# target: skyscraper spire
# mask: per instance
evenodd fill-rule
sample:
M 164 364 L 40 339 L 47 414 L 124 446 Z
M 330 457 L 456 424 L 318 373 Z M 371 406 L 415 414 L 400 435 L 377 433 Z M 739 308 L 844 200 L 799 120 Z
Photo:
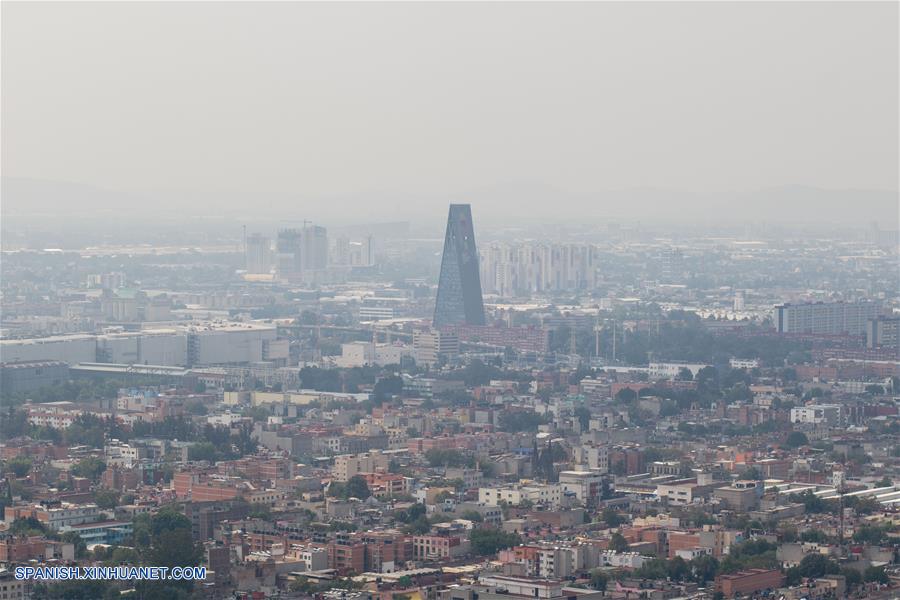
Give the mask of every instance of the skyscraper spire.
M 450 325 L 485 325 L 485 320 L 477 251 L 474 236 L 470 204 L 450 204 L 433 323 L 435 327 Z

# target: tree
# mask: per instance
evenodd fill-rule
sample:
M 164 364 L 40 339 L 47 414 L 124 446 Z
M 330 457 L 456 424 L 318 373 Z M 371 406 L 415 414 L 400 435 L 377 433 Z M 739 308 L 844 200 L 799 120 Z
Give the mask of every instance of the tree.
M 139 565 L 141 561 L 140 556 L 137 551 L 131 548 L 121 547 L 111 548 L 107 559 L 105 560 L 106 566 L 112 566 L 126 564 L 135 565 Z
M 634 571 L 635 576 L 642 579 L 665 579 L 668 575 L 668 565 L 666 559 L 655 558 L 644 562 L 642 566 Z
M 681 367 L 676 377 L 677 380 L 684 381 L 693 381 L 694 378 L 691 370 L 685 367 Z
M 110 490 L 99 490 L 94 494 L 95 502 L 99 508 L 108 509 L 114 509 L 119 503 L 119 495 L 117 492 Z
M 619 553 L 629 552 L 630 546 L 625 537 L 616 531 L 610 538 L 608 545 L 608 549 L 614 552 Z
M 678 404 L 670 400 L 665 400 L 661 402 L 659 414 L 658 416 L 662 418 L 671 416 L 675 416 L 679 414 L 680 410 Z
M 757 468 L 754 466 L 748 468 L 741 473 L 741 478 L 747 480 L 752 480 L 757 481 L 761 479 L 761 474 Z
M 618 402 L 625 403 L 631 403 L 637 399 L 637 393 L 633 390 L 629 388 L 623 388 L 616 393 L 615 398 Z
M 873 582 L 881 584 L 886 584 L 890 583 L 890 579 L 886 573 L 884 567 L 879 567 L 871 566 L 866 568 L 863 574 L 863 579 L 867 582 Z
M 702 585 L 709 581 L 714 580 L 719 568 L 719 563 L 717 559 L 709 555 L 701 555 L 690 561 L 690 565 L 693 578 L 698 584 Z
M 180 529 L 191 531 L 191 521 L 174 506 L 170 505 L 162 508 L 154 515 L 150 519 L 150 533 L 154 539 L 158 538 L 163 532 Z
M 792 448 L 795 448 L 808 445 L 809 441 L 807 437 L 803 432 L 797 431 L 792 431 L 788 436 L 786 440 L 786 445 Z
M 667 570 L 667 574 L 670 579 L 674 581 L 683 581 L 688 579 L 691 574 L 691 569 L 687 562 L 682 557 L 676 557 L 668 561 Z
M 804 530 L 800 535 L 800 540 L 804 542 L 824 544 L 829 541 L 828 535 L 819 529 Z
M 574 411 L 574 416 L 578 419 L 581 431 L 585 432 L 589 430 L 589 426 L 591 415 L 590 411 L 587 407 L 583 406 L 578 406 Z
M 708 366 L 699 370 L 694 379 L 697 383 L 698 391 L 703 392 L 716 392 L 719 388 L 719 377 L 718 370 L 714 367 Z
M 190 529 L 178 529 L 165 531 L 157 536 L 149 554 L 149 561 L 151 565 L 172 568 L 176 567 L 195 566 L 199 565 L 202 557 L 202 551 L 199 545 L 194 544 Z
M 46 527 L 34 517 L 28 517 L 24 518 L 16 518 L 10 525 L 8 532 L 13 535 L 26 535 L 30 536 L 35 535 L 45 535 L 47 531 Z
M 26 456 L 22 455 L 9 459 L 6 463 L 6 468 L 11 471 L 17 478 L 25 476 L 30 470 L 32 466 L 32 460 Z
M 420 517 L 424 516 L 426 514 L 427 510 L 424 504 L 416 503 L 405 510 L 399 510 L 394 513 L 395 518 L 402 523 L 411 523 Z
M 521 537 L 516 533 L 512 533 L 492 528 L 477 528 L 470 531 L 470 542 L 473 553 L 480 556 L 491 555 L 495 554 L 500 550 L 521 544 Z
M 209 412 L 206 406 L 201 400 L 191 400 L 185 403 L 185 410 L 191 414 L 196 415 L 205 415 Z
M 392 396 L 402 394 L 403 386 L 403 381 L 401 377 L 394 375 L 382 378 L 377 381 L 374 387 L 373 392 L 375 402 L 382 402 L 389 399 Z
M 404 533 L 415 535 L 422 535 L 428 532 L 431 528 L 431 524 L 426 516 L 424 514 L 417 517 L 404 528 Z
M 258 519 L 268 521 L 272 519 L 271 509 L 269 505 L 261 503 L 253 503 L 248 513 L 248 518 Z
M 539 426 L 548 422 L 547 418 L 532 411 L 518 410 L 520 411 L 507 411 L 500 414 L 500 430 L 511 433 L 528 432 L 536 432 Z
M 838 564 L 824 555 L 816 553 L 808 553 L 801 561 L 799 565 L 799 572 L 802 577 L 811 578 L 816 578 L 821 577 L 827 574 L 835 574 L 841 572 Z
M 884 528 L 876 526 L 862 525 L 853 533 L 853 540 L 862 544 L 879 545 L 883 543 L 888 537 Z
M 9 440 L 26 434 L 29 429 L 29 424 L 27 414 L 24 410 L 16 410 L 11 404 L 8 410 L 0 414 L 0 439 Z
M 106 468 L 106 463 L 96 457 L 88 457 L 83 459 L 70 468 L 70 472 L 75 476 L 88 478 L 93 481 L 97 481 L 102 473 Z
M 611 507 L 606 507 L 602 512 L 601 518 L 606 523 L 609 528 L 616 528 L 627 520 Z
M 212 463 L 216 462 L 218 455 L 216 447 L 212 442 L 200 442 L 192 445 L 188 448 L 188 459 L 194 461 L 200 461 L 204 460 Z
M 605 591 L 607 588 L 609 577 L 602 569 L 595 569 L 591 571 L 590 586 L 596 590 Z
M 367 499 L 371 494 L 365 478 L 359 475 L 355 475 L 347 481 L 345 488 L 345 498 L 357 498 L 361 500 Z
M 474 457 L 456 449 L 435 449 L 426 450 L 425 457 L 431 467 L 437 467 L 441 466 L 452 467 L 461 467 L 466 466 L 471 467 L 475 465 Z
M 810 514 L 827 512 L 828 508 L 824 500 L 812 493 L 812 490 L 807 490 L 800 494 L 793 494 L 790 499 L 794 502 L 799 502 L 804 504 L 806 513 L 812 513 Z
M 863 582 L 863 576 L 859 570 L 851 568 L 842 568 L 840 574 L 845 577 L 845 582 L 848 590 L 857 586 Z
M 112 589 L 117 597 L 121 594 L 109 581 L 95 580 L 71 580 L 48 583 L 37 582 L 34 587 L 31 596 L 36 600 L 93 600 L 109 598 L 108 592 Z

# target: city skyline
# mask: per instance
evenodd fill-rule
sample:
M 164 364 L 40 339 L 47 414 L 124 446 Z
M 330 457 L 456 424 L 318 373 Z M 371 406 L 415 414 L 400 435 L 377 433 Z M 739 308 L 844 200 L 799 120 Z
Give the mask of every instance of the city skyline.
M 3 2 L 0 32 L 0 600 L 265 600 L 895 600 L 900 597 L 900 85 L 900 2 L 525 2 Z

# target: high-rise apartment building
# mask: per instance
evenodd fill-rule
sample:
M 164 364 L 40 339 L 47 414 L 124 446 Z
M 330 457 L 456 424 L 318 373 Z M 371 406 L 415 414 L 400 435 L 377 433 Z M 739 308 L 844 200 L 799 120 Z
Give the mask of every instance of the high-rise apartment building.
M 328 249 L 327 232 L 324 227 L 316 226 L 309 226 L 301 230 L 301 270 L 305 272 L 309 271 L 326 269 L 328 262 Z
M 307 226 L 302 229 L 286 229 L 279 231 L 276 246 L 276 267 L 280 278 L 288 280 L 295 279 L 310 279 L 313 272 L 325 270 L 328 265 L 328 250 L 327 230 L 319 226 Z
M 470 204 L 450 204 L 433 323 L 435 327 L 463 324 L 470 325 L 485 325 L 485 319 L 478 260 Z
M 331 250 L 331 259 L 333 264 L 341 266 L 362 267 L 370 266 L 374 265 L 374 238 L 370 234 L 357 241 L 354 241 L 347 237 L 340 237 L 335 241 Z
M 551 291 L 571 291 L 595 288 L 596 282 L 597 258 L 598 252 L 595 246 L 588 244 L 550 244 L 525 242 L 516 244 L 496 243 L 490 244 L 481 254 L 480 270 L 484 292 L 506 297 Z
M 900 315 L 880 317 L 868 320 L 866 329 L 867 343 L 867 347 L 872 348 L 892 348 L 900 352 Z
M 877 317 L 881 311 L 881 304 L 869 301 L 858 301 L 856 302 L 846 302 L 787 304 L 776 306 L 776 325 L 779 333 L 800 333 L 826 335 L 865 335 L 868 321 Z
M 272 256 L 270 239 L 260 234 L 252 234 L 247 238 L 245 251 L 246 269 L 247 273 L 254 274 L 265 274 L 269 273 L 272 265 Z
M 278 275 L 281 279 L 290 279 L 299 276 L 301 269 L 301 232 L 297 229 L 283 229 L 278 232 L 276 243 L 276 264 Z

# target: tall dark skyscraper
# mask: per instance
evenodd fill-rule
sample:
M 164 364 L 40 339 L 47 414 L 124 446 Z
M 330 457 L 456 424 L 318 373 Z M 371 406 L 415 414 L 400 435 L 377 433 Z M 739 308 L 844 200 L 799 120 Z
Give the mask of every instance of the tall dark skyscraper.
M 475 243 L 470 204 L 450 204 L 433 324 L 436 328 L 447 325 L 485 325 L 485 320 L 477 250 Z

